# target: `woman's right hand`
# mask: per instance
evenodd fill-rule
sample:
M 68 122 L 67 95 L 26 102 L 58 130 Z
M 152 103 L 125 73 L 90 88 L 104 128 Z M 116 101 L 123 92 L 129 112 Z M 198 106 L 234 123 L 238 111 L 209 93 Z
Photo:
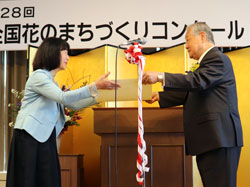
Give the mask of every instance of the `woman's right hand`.
M 99 79 L 95 81 L 95 86 L 96 84 L 97 89 L 106 89 L 110 90 L 115 89 L 116 85 L 118 89 L 119 88 L 121 87 L 120 84 L 115 84 L 115 82 L 107 79 L 107 78 L 110 74 L 110 72 L 107 73 L 99 78 Z

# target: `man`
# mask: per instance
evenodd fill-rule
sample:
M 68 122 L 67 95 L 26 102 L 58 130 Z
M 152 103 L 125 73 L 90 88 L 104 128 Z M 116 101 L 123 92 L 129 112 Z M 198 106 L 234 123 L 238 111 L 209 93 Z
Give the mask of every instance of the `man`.
M 238 109 L 236 85 L 234 74 L 231 62 L 229 58 L 214 46 L 214 41 L 212 32 L 208 25 L 204 23 L 199 22 L 188 26 L 186 36 L 186 45 L 190 58 L 197 60 L 200 65 L 195 71 L 187 74 L 178 74 L 155 72 L 148 71 L 143 74 L 143 84 L 153 84 L 160 81 L 163 84 L 164 92 L 154 93 L 151 102 L 159 101 L 160 107 L 167 107 L 183 105 L 184 132 L 185 136 L 186 153 L 192 155 L 196 155 L 197 164 L 204 187 L 235 187 L 236 183 L 237 171 L 241 149 L 243 145 L 242 130 Z

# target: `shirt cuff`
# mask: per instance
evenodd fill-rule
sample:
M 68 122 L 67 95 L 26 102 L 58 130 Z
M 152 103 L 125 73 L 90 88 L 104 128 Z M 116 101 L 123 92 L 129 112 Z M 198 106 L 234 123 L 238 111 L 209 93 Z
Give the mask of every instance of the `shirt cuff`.
M 90 84 L 89 87 L 90 93 L 92 98 L 96 99 L 98 96 L 98 91 L 95 83 L 94 82 Z
M 163 71 L 162 75 L 163 75 L 162 87 L 166 86 L 165 85 L 165 73 Z

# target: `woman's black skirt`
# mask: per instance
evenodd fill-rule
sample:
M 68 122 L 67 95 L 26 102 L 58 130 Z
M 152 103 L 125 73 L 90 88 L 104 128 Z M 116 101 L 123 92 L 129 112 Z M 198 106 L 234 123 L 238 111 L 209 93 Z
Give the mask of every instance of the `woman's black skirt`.
M 49 139 L 45 142 L 41 143 L 36 140 L 29 134 L 24 130 L 14 129 L 14 132 L 11 144 L 9 158 L 8 162 L 7 177 L 6 187 L 60 187 L 61 183 L 60 166 L 58 156 L 56 144 L 56 134 L 54 129 Z

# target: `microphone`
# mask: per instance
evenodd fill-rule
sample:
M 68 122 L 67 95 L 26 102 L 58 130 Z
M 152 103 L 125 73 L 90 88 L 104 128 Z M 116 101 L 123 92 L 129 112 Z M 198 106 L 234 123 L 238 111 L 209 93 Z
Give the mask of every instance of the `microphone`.
M 132 40 L 127 41 L 126 43 L 122 43 L 121 45 L 129 45 L 134 43 L 135 42 L 136 42 L 142 45 L 146 44 L 147 41 L 145 37 L 140 37 L 140 38 Z

